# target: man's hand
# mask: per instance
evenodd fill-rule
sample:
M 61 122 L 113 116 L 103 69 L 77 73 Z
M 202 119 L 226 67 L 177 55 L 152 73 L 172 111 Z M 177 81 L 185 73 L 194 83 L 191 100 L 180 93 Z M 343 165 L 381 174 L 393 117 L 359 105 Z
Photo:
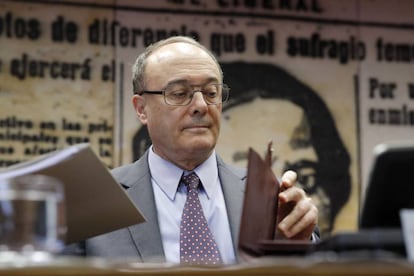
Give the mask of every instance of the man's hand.
M 286 238 L 298 240 L 309 240 L 318 221 L 318 212 L 317 208 L 313 203 L 310 197 L 307 196 L 303 189 L 294 186 L 298 175 L 293 171 L 286 171 L 283 175 L 281 180 L 280 187 L 278 213 L 278 224 L 277 228 L 278 236 L 282 236 Z

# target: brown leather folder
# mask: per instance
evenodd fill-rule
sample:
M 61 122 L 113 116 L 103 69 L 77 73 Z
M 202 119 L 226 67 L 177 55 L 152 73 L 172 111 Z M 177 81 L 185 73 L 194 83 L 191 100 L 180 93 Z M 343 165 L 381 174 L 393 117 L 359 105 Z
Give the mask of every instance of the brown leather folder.
M 239 252 L 244 256 L 254 256 L 289 253 L 301 253 L 306 252 L 312 242 L 289 240 L 281 238 L 277 235 L 278 207 L 279 181 L 275 176 L 271 168 L 272 156 L 272 143 L 270 142 L 267 149 L 267 154 L 263 160 L 253 149 L 249 148 L 247 181 L 239 237 Z

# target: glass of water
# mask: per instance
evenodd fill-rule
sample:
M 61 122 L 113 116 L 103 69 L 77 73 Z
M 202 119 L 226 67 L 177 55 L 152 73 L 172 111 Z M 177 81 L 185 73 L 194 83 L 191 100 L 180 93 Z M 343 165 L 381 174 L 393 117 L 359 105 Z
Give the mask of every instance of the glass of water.
M 15 260 L 20 257 L 28 258 L 34 261 L 49 258 L 62 249 L 64 245 L 64 240 L 66 229 L 64 203 L 64 191 L 62 183 L 58 179 L 44 175 L 27 175 L 13 178 L 0 180 L 0 262 L 8 261 L 8 259 Z

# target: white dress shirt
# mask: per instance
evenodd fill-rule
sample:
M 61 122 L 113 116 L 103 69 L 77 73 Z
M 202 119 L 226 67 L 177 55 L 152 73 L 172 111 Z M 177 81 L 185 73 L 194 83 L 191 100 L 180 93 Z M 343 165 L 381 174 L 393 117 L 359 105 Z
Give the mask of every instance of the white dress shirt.
M 172 263 L 180 263 L 179 244 L 180 222 L 182 213 L 186 199 L 186 189 L 184 185 L 180 185 L 180 180 L 183 173 L 187 173 L 170 162 L 163 159 L 153 152 L 152 146 L 149 152 L 149 165 L 156 206 L 157 207 L 158 219 L 166 261 Z M 207 160 L 193 170 L 200 178 L 202 185 L 199 192 L 199 196 L 205 217 L 212 232 L 219 249 L 222 259 L 225 264 L 231 264 L 236 262 L 236 260 L 226 207 L 218 173 L 216 155 L 214 151 Z

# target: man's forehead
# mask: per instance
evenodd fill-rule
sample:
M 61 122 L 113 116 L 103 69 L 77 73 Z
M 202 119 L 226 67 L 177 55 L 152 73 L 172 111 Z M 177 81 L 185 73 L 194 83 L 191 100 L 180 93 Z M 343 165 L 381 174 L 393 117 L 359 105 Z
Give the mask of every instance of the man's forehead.
M 195 55 L 199 57 L 209 57 L 209 55 L 202 49 L 194 45 L 188 43 L 182 42 L 176 42 L 162 46 L 153 52 L 148 58 L 150 61 L 151 59 L 156 62 L 161 62 L 166 61 L 171 59 L 180 58 L 190 57 Z
M 176 42 L 162 46 L 155 51 L 147 58 L 146 73 L 146 81 L 147 85 L 151 85 L 155 82 L 158 84 L 163 82 L 163 85 L 176 79 L 181 79 L 188 78 L 191 76 L 198 78 L 202 75 L 203 78 L 215 78 L 219 83 L 221 80 L 221 71 L 219 66 L 207 51 L 195 45 L 183 42 Z

